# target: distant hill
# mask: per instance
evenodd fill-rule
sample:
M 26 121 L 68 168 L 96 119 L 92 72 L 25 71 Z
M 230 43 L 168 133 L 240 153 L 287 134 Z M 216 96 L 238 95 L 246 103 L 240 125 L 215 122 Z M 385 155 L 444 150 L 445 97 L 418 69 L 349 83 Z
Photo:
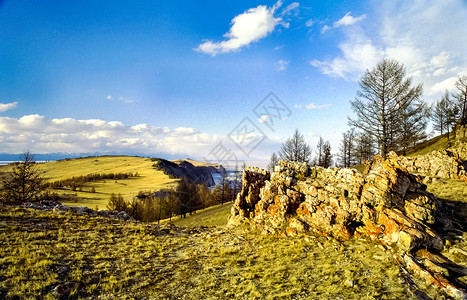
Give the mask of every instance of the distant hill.
M 209 186 L 214 186 L 215 184 L 213 177 L 213 173 L 219 173 L 224 169 L 221 165 L 211 164 L 189 160 L 191 159 L 170 161 L 162 159 L 157 159 L 155 163 L 155 168 L 162 171 L 167 175 L 172 178 L 180 178 L 184 177 L 195 183 L 200 184 L 206 184 Z
M 191 160 L 177 160 L 173 162 L 164 159 L 130 156 L 106 156 L 92 156 L 80 158 L 69 158 L 38 164 L 38 168 L 43 172 L 47 182 L 51 183 L 93 174 L 133 174 L 127 178 L 90 181 L 77 187 L 66 186 L 54 189 L 50 192 L 57 193 L 61 197 L 60 201 L 67 205 L 80 206 L 86 206 L 93 208 L 105 209 L 111 193 L 120 194 L 127 200 L 131 200 L 141 192 L 147 193 L 157 191 L 171 189 L 176 186 L 179 179 L 183 176 L 194 179 L 199 183 L 205 182 L 209 185 L 214 185 L 211 174 L 219 172 L 222 166 L 202 163 Z M 154 166 L 160 161 L 164 161 L 163 165 L 168 167 L 160 170 Z M 0 174 L 8 171 L 11 166 L 0 166 Z
M 176 157 L 162 153 L 155 153 L 151 154 L 143 153 L 135 153 L 124 155 L 120 153 L 114 152 L 106 152 L 82 153 L 78 153 L 56 152 L 58 153 L 53 153 L 39 154 L 33 153 L 35 161 L 53 161 L 65 159 L 84 158 L 88 157 L 103 156 L 135 156 L 144 158 L 151 157 L 162 157 L 166 159 L 175 159 Z M 0 161 L 18 161 L 22 155 L 22 153 L 14 154 L 0 153 Z

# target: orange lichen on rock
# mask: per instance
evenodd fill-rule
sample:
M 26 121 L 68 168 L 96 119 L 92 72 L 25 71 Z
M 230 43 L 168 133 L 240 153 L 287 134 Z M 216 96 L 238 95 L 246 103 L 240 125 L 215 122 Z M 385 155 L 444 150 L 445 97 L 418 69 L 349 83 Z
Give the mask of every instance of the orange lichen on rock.
M 443 218 L 437 218 L 438 206 L 437 199 L 427 191 L 421 177 L 409 173 L 395 153 L 391 153 L 386 161 L 377 155 L 372 164 L 367 164 L 365 174 L 361 174 L 353 169 L 346 169 L 311 167 L 304 163 L 280 161 L 272 173 L 263 170 L 247 168 L 243 173 L 242 188 L 235 201 L 229 222 L 233 224 L 241 224 L 238 219 L 248 218 L 248 223 L 266 233 L 276 233 L 291 236 L 314 233 L 340 239 L 348 239 L 357 234 L 362 234 L 389 246 L 393 245 L 400 253 L 413 253 L 420 249 L 427 249 L 431 251 L 441 251 L 444 246 L 443 240 L 433 227 L 436 221 L 442 224 Z M 422 277 L 446 290 L 455 288 L 440 274 L 434 276 L 422 265 L 408 256 L 404 256 L 404 264 Z M 435 264 L 426 263 L 434 269 Z

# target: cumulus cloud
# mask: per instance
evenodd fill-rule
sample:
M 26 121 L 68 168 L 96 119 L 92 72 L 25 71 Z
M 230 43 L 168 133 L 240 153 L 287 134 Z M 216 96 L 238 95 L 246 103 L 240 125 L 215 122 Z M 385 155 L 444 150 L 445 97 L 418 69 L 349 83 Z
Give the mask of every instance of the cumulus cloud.
M 281 60 L 277 61 L 274 65 L 275 65 L 275 69 L 278 71 L 282 71 L 286 70 L 289 64 L 289 61 Z
M 14 102 L 10 103 L 0 103 L 0 112 L 4 112 L 11 109 L 15 108 L 17 106 L 18 102 Z
M 206 40 L 196 48 L 193 50 L 214 56 L 220 53 L 227 53 L 238 50 L 267 36 L 282 22 L 282 18 L 274 16 L 275 11 L 281 6 L 281 2 L 279 1 L 272 7 L 268 7 L 264 5 L 249 9 L 243 13 L 233 18 L 229 32 L 224 34 L 225 40 L 217 42 L 210 40 Z M 295 4 L 287 7 L 285 11 L 294 9 Z M 288 27 L 288 23 L 281 23 L 286 27 Z
M 321 32 L 323 34 L 329 30 L 336 28 L 348 26 L 355 24 L 360 21 L 366 18 L 365 14 L 358 17 L 354 17 L 350 15 L 351 13 L 352 12 L 348 12 L 346 15 L 339 20 L 335 22 L 334 22 L 332 27 L 325 25 L 322 27 Z
M 423 83 L 426 99 L 431 102 L 441 95 L 446 88 L 452 88 L 453 79 L 467 69 L 467 57 L 463 54 L 465 50 L 465 40 L 459 37 L 467 36 L 467 7 L 461 0 L 439 1 L 404 1 L 400 0 L 375 2 L 373 10 L 367 18 L 377 18 L 378 22 L 372 22 L 372 28 L 366 28 L 356 24 L 364 15 L 355 19 L 349 14 L 332 25 L 344 28 L 345 40 L 337 46 L 341 52 L 333 58 L 325 60 L 315 59 L 309 62 L 324 74 L 349 80 L 356 80 L 362 76 L 365 70 L 373 68 L 376 63 L 383 58 L 393 58 L 403 63 L 407 69 L 407 74 L 413 77 L 414 83 Z M 451 22 L 444 22 L 448 17 Z
M 219 141 L 221 136 L 202 133 L 195 128 L 181 127 L 173 129 L 162 127 L 151 126 L 147 124 L 139 124 L 130 126 L 118 121 L 108 121 L 97 119 L 78 120 L 71 118 L 52 119 L 36 114 L 24 116 L 20 118 L 0 117 L 0 139 L 2 143 L 2 153 L 21 153 L 25 148 L 37 153 L 69 152 L 82 153 L 105 152 L 140 153 L 164 153 L 190 155 L 194 157 L 200 157 L 211 150 L 213 144 Z

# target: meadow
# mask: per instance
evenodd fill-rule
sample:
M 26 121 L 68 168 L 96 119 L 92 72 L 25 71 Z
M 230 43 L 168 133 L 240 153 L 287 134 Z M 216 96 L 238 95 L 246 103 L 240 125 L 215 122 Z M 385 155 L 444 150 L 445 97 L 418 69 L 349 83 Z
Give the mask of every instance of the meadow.
M 410 278 L 394 261 L 392 250 L 372 241 L 358 237 L 347 241 L 339 241 L 318 236 L 292 238 L 261 235 L 245 227 L 231 228 L 222 225 L 207 227 L 176 227 L 170 224 L 157 225 L 40 211 L 9 207 L 1 207 L 0 212 L 0 267 L 0 298 L 13 299 L 16 295 L 23 299 L 58 299 L 55 289 L 66 281 L 71 286 L 69 299 L 170 299 L 417 299 L 424 294 L 441 300 L 446 298 L 434 288 Z M 216 212 L 222 214 L 230 209 L 230 205 L 224 205 Z M 190 218 L 200 218 L 200 213 Z M 211 209 L 211 218 L 216 215 Z
M 137 176 L 126 179 L 114 180 L 104 180 L 89 182 L 83 187 L 75 190 L 68 188 L 53 189 L 50 191 L 66 197 L 68 200 L 61 201 L 63 204 L 75 206 L 86 206 L 93 209 L 106 209 L 107 203 L 112 193 L 116 194 L 120 193 L 126 200 L 130 200 L 141 192 L 151 192 L 176 186 L 177 180 L 170 178 L 161 171 L 155 170 L 153 167 L 154 162 L 149 158 L 125 156 L 100 156 L 98 157 L 90 157 L 75 159 L 54 161 L 41 164 L 37 164 L 38 169 L 44 173 L 44 177 L 47 182 L 53 182 L 91 174 L 130 173 L 137 174 Z M 2 166 L 5 172 L 9 166 Z

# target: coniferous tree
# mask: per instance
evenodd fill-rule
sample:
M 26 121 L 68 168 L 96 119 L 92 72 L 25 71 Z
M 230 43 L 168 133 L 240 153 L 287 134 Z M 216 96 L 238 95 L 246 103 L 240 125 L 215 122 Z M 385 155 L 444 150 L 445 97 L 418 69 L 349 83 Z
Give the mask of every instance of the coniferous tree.
M 354 142 L 355 136 L 354 130 L 353 128 L 344 133 L 343 132 L 343 137 L 340 144 L 339 149 L 338 162 L 342 168 L 347 168 L 353 165 L 352 153 L 353 154 L 354 153 L 355 141 Z
M 355 135 L 355 146 L 352 152 L 352 164 L 350 165 L 361 164 L 366 160 L 372 160 L 376 153 L 375 149 L 374 142 L 369 135 L 360 132 Z
M 416 100 L 413 104 L 408 106 L 402 110 L 399 116 L 397 124 L 399 128 L 399 132 L 397 130 L 396 149 L 393 150 L 403 150 L 405 156 L 405 150 L 409 147 L 414 145 L 418 142 L 427 138 L 426 128 L 428 123 L 428 119 L 430 115 L 430 111 L 426 104 L 426 103 Z
M 457 82 L 456 80 L 455 86 L 457 90 L 457 93 L 453 95 L 456 100 L 457 98 L 458 104 L 457 108 L 458 107 L 460 115 L 460 124 L 463 125 L 467 124 L 467 75 L 462 75 L 464 76 L 459 76 Z
M 270 161 L 267 167 L 267 169 L 271 172 L 273 172 L 275 167 L 278 163 L 279 159 L 275 152 L 274 151 L 270 158 Z
M 239 170 L 237 164 L 234 171 L 234 177 L 232 185 L 233 200 L 235 200 L 236 195 L 237 195 L 241 188 L 242 182 L 242 171 Z
M 12 171 L 3 179 L 0 194 L 0 199 L 3 203 L 16 204 L 20 204 L 24 202 L 39 200 L 39 196 L 44 190 L 45 186 L 42 172 L 38 169 L 34 160 L 34 156 L 28 151 L 21 156 L 21 162 L 17 163 L 13 166 Z
M 451 99 L 448 92 L 446 90 L 443 96 L 436 102 L 432 108 L 432 113 L 431 118 L 433 122 L 433 126 L 434 130 L 439 131 L 441 135 L 447 131 L 449 140 L 449 136 L 450 130 L 455 124 L 459 117 L 459 108 Z
M 316 151 L 316 155 L 314 161 L 314 165 L 321 166 L 323 165 L 324 149 L 324 141 L 321 136 L 317 145 Z
M 302 134 L 296 129 L 293 136 L 285 141 L 282 145 L 278 155 L 281 160 L 293 161 L 298 162 L 309 162 L 311 154 L 311 150 L 310 146 L 306 143 L 304 138 Z
M 118 194 L 112 193 L 110 197 L 109 201 L 107 205 L 107 209 L 111 211 L 125 211 L 128 209 L 128 205 L 126 201 L 125 201 L 123 197 L 120 193 Z
M 385 158 L 388 152 L 393 148 L 397 147 L 397 134 L 400 129 L 398 125 L 402 114 L 415 104 L 422 94 L 422 84 L 412 87 L 412 81 L 411 77 L 406 78 L 406 72 L 404 66 L 395 60 L 383 59 L 370 71 L 366 71 L 364 76 L 359 81 L 360 88 L 354 101 L 351 101 L 351 106 L 356 115 L 355 119 L 349 118 L 349 125 L 361 130 L 370 136 L 380 145 L 380 153 Z
M 323 146 L 323 153 L 322 164 L 321 166 L 325 168 L 329 168 L 332 164 L 332 160 L 331 147 L 329 141 L 326 141 Z
M 196 186 L 190 180 L 185 177 L 182 177 L 177 186 L 176 191 L 177 196 L 179 204 L 179 212 L 178 212 L 181 217 L 186 217 L 186 213 L 191 213 L 199 208 L 200 206 L 198 202 L 199 200 L 197 196 L 196 190 Z

